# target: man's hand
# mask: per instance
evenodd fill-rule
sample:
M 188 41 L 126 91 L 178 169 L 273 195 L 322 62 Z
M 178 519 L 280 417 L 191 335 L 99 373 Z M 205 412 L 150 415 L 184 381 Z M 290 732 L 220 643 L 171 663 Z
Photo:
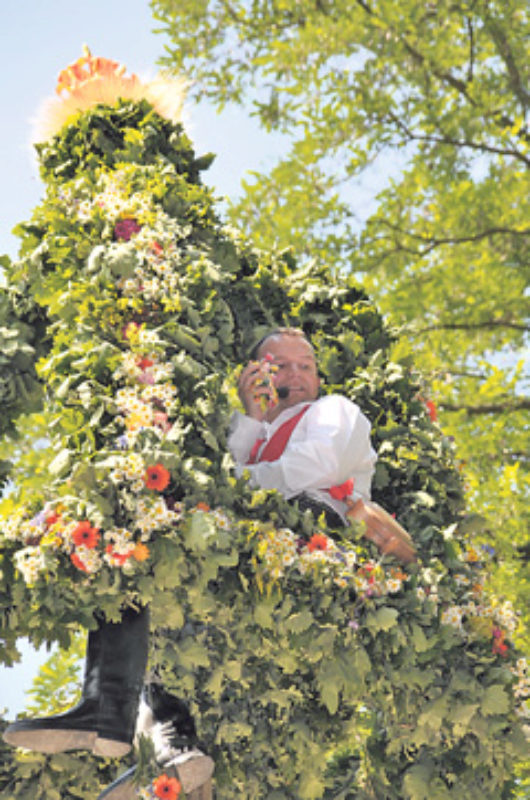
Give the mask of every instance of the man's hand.
M 277 393 L 272 378 L 274 366 L 269 359 L 265 358 L 260 361 L 252 361 L 242 370 L 238 383 L 238 393 L 247 415 L 259 421 L 263 420 L 268 410 L 276 405 L 278 401 Z
M 372 501 L 365 501 L 361 499 L 355 501 L 347 500 L 348 508 L 346 515 L 349 519 L 364 522 L 365 526 L 364 536 L 376 544 L 380 551 L 386 555 L 393 555 L 396 559 L 405 564 L 416 562 L 416 552 L 411 538 L 407 531 L 380 506 Z

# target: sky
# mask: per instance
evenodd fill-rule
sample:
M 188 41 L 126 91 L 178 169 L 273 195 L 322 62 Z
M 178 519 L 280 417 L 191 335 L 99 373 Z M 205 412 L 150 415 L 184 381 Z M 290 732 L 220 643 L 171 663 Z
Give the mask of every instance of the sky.
M 30 218 L 33 207 L 42 199 L 43 191 L 31 145 L 32 119 L 43 100 L 53 94 L 58 73 L 82 55 L 83 44 L 87 44 L 93 54 L 119 61 L 141 78 L 153 78 L 157 71 L 157 62 L 163 53 L 165 37 L 152 31 L 157 26 L 152 18 L 147 0 L 89 0 L 83 4 L 64 0 L 0 0 L 0 28 L 4 34 L 0 54 L 0 99 L 2 124 L 0 128 L 0 253 L 16 258 L 19 241 L 11 232 L 15 225 Z M 216 152 L 216 162 L 202 178 L 222 196 L 237 196 L 242 176 L 249 170 L 263 170 L 269 168 L 285 144 L 259 130 L 244 109 L 225 112 L 220 116 L 209 106 L 194 107 L 191 103 L 186 109 L 186 128 L 198 154 Z M 25 696 L 40 665 L 50 654 L 43 650 L 36 654 L 26 643 L 21 642 L 22 661 L 12 668 L 0 667 L 0 713 L 5 707 L 8 720 L 25 708 Z
M 60 71 L 81 56 L 83 44 L 87 44 L 93 54 L 117 60 L 141 78 L 151 78 L 156 74 L 158 59 L 163 55 L 166 36 L 152 32 L 158 25 L 151 16 L 148 0 L 91 0 L 81 4 L 58 0 L 3 0 L 0 4 L 0 25 L 4 39 L 0 48 L 2 123 L 0 130 L 0 252 L 15 256 L 19 242 L 11 233 L 13 226 L 27 218 L 43 193 L 31 145 L 32 119 L 43 100 L 54 94 L 56 79 Z M 237 195 L 241 178 L 247 170 L 270 167 L 282 143 L 259 129 L 243 108 L 218 115 L 212 107 L 187 105 L 186 112 L 186 127 L 198 153 L 215 152 L 218 158 L 203 179 L 224 195 Z

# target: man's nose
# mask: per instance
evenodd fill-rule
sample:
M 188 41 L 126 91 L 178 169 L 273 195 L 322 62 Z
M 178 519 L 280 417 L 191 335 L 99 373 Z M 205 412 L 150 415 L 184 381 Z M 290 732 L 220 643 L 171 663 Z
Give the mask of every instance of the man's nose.
M 292 363 L 287 366 L 288 373 L 296 375 L 297 374 L 301 371 L 301 367 L 297 364 L 296 363 Z

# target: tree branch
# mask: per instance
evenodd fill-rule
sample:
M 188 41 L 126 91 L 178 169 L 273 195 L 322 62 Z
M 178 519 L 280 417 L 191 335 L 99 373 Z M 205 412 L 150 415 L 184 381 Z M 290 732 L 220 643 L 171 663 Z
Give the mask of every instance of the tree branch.
M 466 24 L 468 29 L 469 39 L 469 61 L 467 77 L 467 82 L 470 83 L 472 82 L 474 75 L 475 46 L 474 34 L 474 30 L 471 18 L 466 16 Z
M 494 21 L 489 15 L 486 19 L 486 25 L 500 57 L 503 61 L 506 67 L 510 83 L 514 93 L 525 110 L 530 102 L 530 94 L 526 89 L 516 64 L 516 61 L 504 31 Z
M 530 228 L 524 228 L 520 230 L 502 227 L 492 227 L 468 236 L 438 237 L 429 237 L 421 234 L 408 231 L 386 219 L 381 219 L 379 222 L 392 230 L 410 238 L 423 241 L 427 240 L 431 243 L 426 247 L 415 251 L 411 248 L 401 247 L 408 252 L 415 252 L 418 256 L 422 257 L 430 252 L 437 247 L 446 244 L 458 244 L 479 241 L 484 238 L 498 234 L 508 235 L 523 236 L 530 234 Z
M 474 48 L 473 27 L 467 17 L 468 29 L 470 36 L 470 63 L 466 81 L 459 79 L 446 70 L 438 69 L 434 63 L 428 63 L 426 57 L 401 35 L 397 34 L 406 50 L 415 61 L 422 66 L 427 62 L 432 75 L 442 82 L 448 84 L 460 94 L 473 108 L 478 109 L 480 105 L 468 94 L 468 86 L 473 80 Z M 527 107 L 529 95 L 524 88 L 513 55 L 503 32 L 489 20 L 488 29 L 500 55 L 506 66 L 514 92 L 525 108 Z M 530 159 L 517 150 L 507 150 L 489 145 L 457 140 L 445 137 L 441 139 L 436 137 L 413 135 L 409 132 L 410 139 L 443 143 L 512 156 L 521 160 L 530 167 Z M 513 127 L 514 121 L 498 110 L 490 114 L 484 114 L 491 117 L 500 128 Z M 358 5 L 369 15 L 373 17 L 374 11 L 362 0 L 356 0 Z M 528 140 L 527 131 L 523 129 L 519 132 Z
M 421 141 L 429 143 L 450 145 L 454 147 L 466 148 L 503 155 L 515 158 L 521 161 L 526 165 L 530 167 L 530 158 L 520 151 L 513 148 L 508 148 L 498 147 L 482 142 L 469 141 L 464 139 L 460 140 L 453 137 L 439 136 L 424 134 L 417 134 L 412 131 L 400 120 L 393 113 L 389 113 L 388 117 L 403 131 L 410 141 Z
M 530 398 L 515 398 L 513 399 L 508 399 L 504 402 L 491 403 L 478 405 L 464 404 L 455 404 L 443 401 L 439 401 L 439 407 L 445 411 L 449 411 L 453 412 L 464 411 L 471 416 L 486 414 L 503 414 L 510 413 L 522 410 L 530 410 Z
M 524 331 L 530 331 L 530 326 L 518 323 L 515 323 L 505 319 L 499 319 L 473 323 L 444 323 L 428 326 L 417 331 L 417 335 L 429 332 L 440 330 L 476 330 L 498 328 L 507 328 Z

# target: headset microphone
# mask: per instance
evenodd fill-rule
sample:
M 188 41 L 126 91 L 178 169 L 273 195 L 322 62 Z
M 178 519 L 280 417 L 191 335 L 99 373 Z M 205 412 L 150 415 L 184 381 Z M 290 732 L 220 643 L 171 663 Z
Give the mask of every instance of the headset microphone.
M 277 394 L 280 399 L 285 399 L 289 396 L 290 391 L 289 387 L 285 386 L 282 386 L 277 389 Z

